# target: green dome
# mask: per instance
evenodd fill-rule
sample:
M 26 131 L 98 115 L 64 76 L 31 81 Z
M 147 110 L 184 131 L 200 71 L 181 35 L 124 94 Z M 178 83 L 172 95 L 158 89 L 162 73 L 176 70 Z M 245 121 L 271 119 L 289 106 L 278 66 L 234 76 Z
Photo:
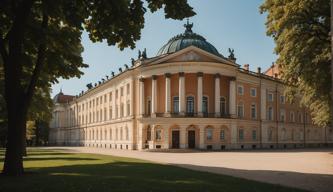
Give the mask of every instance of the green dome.
M 192 28 L 193 24 L 189 24 L 188 22 L 184 25 L 186 29 L 186 31 L 182 34 L 180 34 L 170 39 L 167 44 L 166 44 L 158 51 L 157 56 L 166 54 L 176 52 L 190 46 L 194 46 L 201 49 L 220 57 L 222 56 L 213 45 L 208 42 L 207 42 L 205 38 L 197 34 L 192 32 Z

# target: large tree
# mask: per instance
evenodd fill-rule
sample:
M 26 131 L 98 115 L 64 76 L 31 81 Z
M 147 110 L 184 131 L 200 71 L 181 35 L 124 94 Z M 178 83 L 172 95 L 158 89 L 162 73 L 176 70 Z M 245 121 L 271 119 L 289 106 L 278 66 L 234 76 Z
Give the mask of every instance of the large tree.
M 83 30 L 87 31 L 91 40 L 95 42 L 106 40 L 109 45 L 116 45 L 121 49 L 128 47 L 134 48 L 136 41 L 140 39 L 141 30 L 144 26 L 144 14 L 146 10 L 145 5 L 153 12 L 159 9 L 164 8 L 166 18 L 181 19 L 194 15 L 192 8 L 188 5 L 187 0 L 146 0 L 146 4 L 141 0 L 26 0 L 1 0 L 0 5 L 0 54 L 4 65 L 5 87 L 5 97 L 8 120 L 8 140 L 3 171 L 4 175 L 20 175 L 24 173 L 22 157 L 26 127 L 27 113 L 35 91 L 36 86 L 44 89 L 57 81 L 59 77 L 65 78 L 78 77 L 82 74 L 80 68 L 88 66 L 82 62 L 81 54 L 83 50 L 81 43 L 81 35 Z
M 291 85 L 287 90 L 287 94 L 292 100 L 296 93 L 301 93 L 301 103 L 309 108 L 315 124 L 322 126 L 327 126 L 330 121 L 330 104 L 332 103 L 331 96 L 331 70 L 330 68 L 331 58 L 330 17 L 330 1 L 326 0 L 294 0 L 290 1 L 282 0 L 267 0 L 261 5 L 260 10 L 267 13 L 267 34 L 273 37 L 276 44 L 275 51 L 278 55 L 277 63 L 282 73 L 282 78 L 287 84 Z

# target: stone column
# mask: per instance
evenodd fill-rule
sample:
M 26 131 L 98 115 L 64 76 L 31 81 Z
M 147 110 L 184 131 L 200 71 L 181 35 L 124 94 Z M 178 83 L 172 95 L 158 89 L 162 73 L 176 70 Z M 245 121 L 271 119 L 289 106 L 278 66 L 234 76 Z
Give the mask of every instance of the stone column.
M 197 75 L 197 85 L 198 83 L 197 88 L 197 108 L 198 116 L 201 117 L 203 116 L 202 104 L 203 92 L 203 74 L 202 72 L 198 72 Z
M 229 94 L 229 113 L 231 117 L 235 118 L 236 116 L 236 80 L 234 77 L 231 81 L 230 79 Z
M 166 93 L 165 98 L 165 116 L 170 117 L 171 109 L 171 81 L 170 79 L 171 75 L 170 73 L 166 73 L 165 76 L 165 95 Z
M 187 143 L 186 140 L 187 142 L 186 135 L 186 127 L 184 126 L 180 126 L 180 148 L 181 148 L 183 149 L 187 147 Z
M 151 100 L 151 115 L 152 117 L 156 117 L 157 107 L 157 77 L 158 76 L 154 75 L 152 77 L 152 90 L 151 95 L 152 93 Z
M 145 107 L 144 102 L 145 104 L 144 100 L 145 102 L 144 87 L 144 80 L 145 79 L 141 78 L 139 80 L 139 111 L 140 109 L 139 113 L 141 116 L 144 115 L 145 111 Z
M 238 134 L 237 129 L 237 122 L 235 121 L 234 120 L 231 124 L 231 146 L 233 149 L 237 148 L 237 138 Z
M 169 131 L 168 127 L 164 127 L 163 133 L 164 135 L 164 147 L 165 149 L 169 149 L 170 148 L 169 143 Z
M 142 150 L 144 145 L 143 134 L 144 136 L 143 131 L 143 127 L 145 126 L 141 123 L 139 123 L 138 126 L 137 143 L 138 141 L 137 148 L 138 150 Z
M 216 73 L 218 74 L 215 74 L 215 115 L 216 117 L 220 117 L 221 116 L 220 101 L 220 74 Z
M 205 149 L 205 143 L 204 145 L 205 141 L 204 143 L 205 139 L 205 128 L 202 126 L 200 126 L 199 129 L 199 148 L 201 149 Z
M 186 107 L 185 103 L 186 101 L 185 94 L 185 77 L 184 72 L 180 72 L 179 75 L 179 111 L 180 115 L 185 115 L 185 110 L 186 112 L 185 105 Z

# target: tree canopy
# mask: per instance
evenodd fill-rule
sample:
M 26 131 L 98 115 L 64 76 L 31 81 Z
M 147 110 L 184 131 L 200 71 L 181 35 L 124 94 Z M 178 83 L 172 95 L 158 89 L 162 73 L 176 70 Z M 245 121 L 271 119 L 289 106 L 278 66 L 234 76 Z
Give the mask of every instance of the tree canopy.
M 278 55 L 277 63 L 281 71 L 281 77 L 287 84 L 291 85 L 286 92 L 289 99 L 293 99 L 296 93 L 302 94 L 301 102 L 304 106 L 309 107 L 315 124 L 322 126 L 326 126 L 330 123 L 331 85 L 331 76 L 330 72 L 331 54 L 330 23 L 330 2 L 326 0 L 299 0 L 287 1 L 265 0 L 260 9 L 262 13 L 267 13 L 267 34 L 273 37 L 276 44 L 275 51 Z
M 0 53 L 4 68 L 4 87 L 8 124 L 8 139 L 3 172 L 8 175 L 19 175 L 23 174 L 22 154 L 24 147 L 26 128 L 27 115 L 36 91 L 40 90 L 44 93 L 48 93 L 51 84 L 57 82 L 58 78 L 80 77 L 82 73 L 81 68 L 89 66 L 83 63 L 81 55 L 83 48 L 81 44 L 81 35 L 84 29 L 88 32 L 90 39 L 94 42 L 106 40 L 109 45 L 116 45 L 121 49 L 127 47 L 134 48 L 136 41 L 140 39 L 141 30 L 144 26 L 144 15 L 147 9 L 154 12 L 163 7 L 166 18 L 178 19 L 193 16 L 195 13 L 185 0 L 70 0 L 1 0 L 0 5 Z

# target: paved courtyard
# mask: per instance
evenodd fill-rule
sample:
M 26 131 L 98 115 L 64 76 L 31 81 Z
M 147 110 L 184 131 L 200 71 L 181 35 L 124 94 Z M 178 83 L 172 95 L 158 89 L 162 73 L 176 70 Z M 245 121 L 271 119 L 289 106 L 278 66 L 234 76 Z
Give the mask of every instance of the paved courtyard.
M 110 155 L 135 158 L 147 160 L 160 163 L 173 165 L 201 171 L 205 171 L 245 178 L 253 180 L 293 187 L 319 192 L 333 192 L 333 149 L 305 149 L 278 151 L 238 151 L 216 152 L 185 151 L 155 152 L 133 151 L 96 148 L 76 147 L 54 147 L 55 148 L 70 152 L 93 153 Z

